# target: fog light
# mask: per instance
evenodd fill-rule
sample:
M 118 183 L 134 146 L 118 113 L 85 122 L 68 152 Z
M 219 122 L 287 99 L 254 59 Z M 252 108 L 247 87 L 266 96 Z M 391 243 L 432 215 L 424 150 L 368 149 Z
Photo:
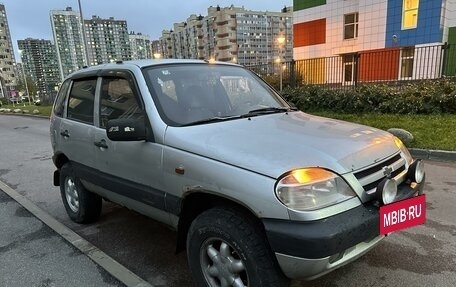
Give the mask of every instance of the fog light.
M 385 179 L 381 181 L 377 187 L 377 189 L 376 193 L 378 198 L 384 205 L 389 204 L 393 202 L 397 194 L 397 185 L 395 180 L 391 179 Z
M 424 164 L 421 160 L 417 160 L 409 167 L 408 176 L 412 181 L 417 183 L 419 184 L 423 181 L 425 172 L 424 171 Z

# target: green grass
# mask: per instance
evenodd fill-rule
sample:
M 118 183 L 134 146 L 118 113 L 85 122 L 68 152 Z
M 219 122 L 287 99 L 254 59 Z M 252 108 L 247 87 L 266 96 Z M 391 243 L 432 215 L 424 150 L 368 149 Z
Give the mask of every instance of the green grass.
M 432 149 L 456 151 L 456 115 L 452 114 L 434 115 L 406 115 L 374 114 L 362 114 L 358 115 L 352 114 L 337 114 L 326 112 L 321 113 L 314 113 L 321 116 L 328 117 L 361 124 L 378 128 L 384 130 L 391 128 L 402 128 L 412 133 L 414 139 L 408 146 L 414 148 Z
M 46 116 L 48 116 L 49 118 L 52 108 L 52 106 L 50 105 L 43 105 L 37 106 L 32 104 L 32 105 L 27 104 L 29 103 L 25 103 L 25 107 L 23 103 L 19 103 L 21 104 L 15 104 L 15 106 L 14 106 L 11 104 L 6 105 L 4 103 L 0 108 L 4 108 L 13 110 L 16 109 L 21 109 L 22 111 L 27 110 L 29 111 L 28 114 L 32 114 L 33 110 L 38 110 L 41 112 L 37 115 Z

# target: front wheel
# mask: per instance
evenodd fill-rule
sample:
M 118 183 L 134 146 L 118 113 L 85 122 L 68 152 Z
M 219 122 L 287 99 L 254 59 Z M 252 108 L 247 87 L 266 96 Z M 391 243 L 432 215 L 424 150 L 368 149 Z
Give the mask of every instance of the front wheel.
M 85 188 L 80 181 L 74 174 L 73 168 L 70 163 L 65 163 L 60 170 L 60 189 L 63 202 L 68 215 L 75 223 L 88 223 L 96 221 L 100 216 L 102 205 L 102 201 L 101 197 L 85 189 Z
M 195 219 L 191 225 L 188 233 L 187 244 L 188 261 L 196 286 L 221 287 L 272 287 L 287 286 L 287 280 L 279 269 L 261 229 L 251 217 L 238 210 L 227 208 L 214 208 L 204 212 Z

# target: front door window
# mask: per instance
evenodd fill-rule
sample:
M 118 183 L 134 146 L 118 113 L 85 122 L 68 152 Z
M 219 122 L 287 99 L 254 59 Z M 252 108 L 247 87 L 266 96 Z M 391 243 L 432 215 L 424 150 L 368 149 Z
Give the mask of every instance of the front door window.
M 131 84 L 129 80 L 122 78 L 103 78 L 100 96 L 100 127 L 105 128 L 108 120 L 123 118 L 130 118 L 137 119 L 143 117 L 143 112 L 138 102 L 134 87 Z

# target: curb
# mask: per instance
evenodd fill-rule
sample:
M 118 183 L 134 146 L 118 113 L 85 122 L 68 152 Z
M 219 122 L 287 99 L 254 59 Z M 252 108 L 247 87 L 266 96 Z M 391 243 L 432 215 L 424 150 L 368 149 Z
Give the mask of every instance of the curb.
M 51 116 L 46 116 L 38 114 L 34 114 L 20 113 L 10 113 L 0 112 L 0 115 L 15 116 L 20 116 L 33 117 L 38 118 L 49 119 L 50 117 Z
M 420 149 L 414 148 L 410 148 L 409 150 L 412 156 L 415 157 L 427 160 L 432 160 L 450 162 L 456 162 L 456 152 L 452 151 L 434 150 Z
M 99 266 L 105 270 L 111 275 L 128 287 L 155 287 L 141 278 L 130 270 L 89 242 L 42 209 L 35 205 L 34 203 L 0 180 L 0 191 L 2 191 L 35 216 L 35 217 L 57 233 L 66 241 L 88 257 Z

